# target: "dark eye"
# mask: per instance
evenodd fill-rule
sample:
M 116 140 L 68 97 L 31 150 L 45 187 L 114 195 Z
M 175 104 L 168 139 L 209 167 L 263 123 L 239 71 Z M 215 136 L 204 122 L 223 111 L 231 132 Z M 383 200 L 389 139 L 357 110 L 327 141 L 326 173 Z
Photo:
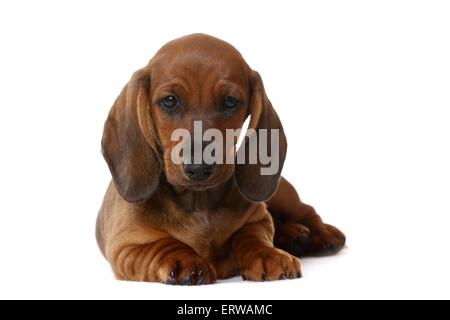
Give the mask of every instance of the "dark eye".
M 171 95 L 166 97 L 165 97 L 160 100 L 160 105 L 164 108 L 168 109 L 169 110 L 173 110 L 177 108 L 179 104 L 178 100 L 176 96 Z
M 229 111 L 234 109 L 239 106 L 239 101 L 235 98 L 231 96 L 225 96 L 222 103 L 225 110 Z

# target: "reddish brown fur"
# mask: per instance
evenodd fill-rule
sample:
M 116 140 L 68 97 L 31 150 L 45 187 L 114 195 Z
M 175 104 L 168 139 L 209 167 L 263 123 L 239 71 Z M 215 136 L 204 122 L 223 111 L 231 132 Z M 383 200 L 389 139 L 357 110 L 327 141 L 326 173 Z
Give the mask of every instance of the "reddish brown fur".
M 163 46 L 146 67 L 136 72 L 115 103 L 106 122 L 102 145 L 105 158 L 111 170 L 114 182 L 110 184 L 98 217 L 97 237 L 100 248 L 110 263 L 118 280 L 153 281 L 174 284 L 195 284 L 212 283 L 219 279 L 242 275 L 244 279 L 258 281 L 300 277 L 300 255 L 320 255 L 336 253 L 344 246 L 345 237 L 339 230 L 323 223 L 312 207 L 302 203 L 293 187 L 278 174 L 272 177 L 261 177 L 257 172 L 260 165 L 219 165 L 206 183 L 193 183 L 184 175 L 182 166 L 171 164 L 170 155 L 174 144 L 171 140 L 171 132 L 178 128 L 192 129 L 193 120 L 202 120 L 208 127 L 222 130 L 241 128 L 246 117 L 251 116 L 250 128 L 278 128 L 282 131 L 280 157 L 284 163 L 286 143 L 281 123 L 266 95 L 259 75 L 250 69 L 237 50 L 227 43 L 209 36 L 196 34 L 175 40 Z M 163 112 L 157 105 L 160 98 L 169 94 L 175 94 L 183 98 L 183 113 L 171 115 Z M 225 116 L 217 110 L 218 101 L 225 94 L 236 96 L 244 103 L 230 116 Z

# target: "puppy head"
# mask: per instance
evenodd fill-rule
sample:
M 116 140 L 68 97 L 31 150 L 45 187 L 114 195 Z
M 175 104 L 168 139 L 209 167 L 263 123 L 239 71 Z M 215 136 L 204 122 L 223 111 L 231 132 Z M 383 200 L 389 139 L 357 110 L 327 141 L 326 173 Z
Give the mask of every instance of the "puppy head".
M 149 199 L 157 187 L 162 174 L 174 186 L 191 190 L 206 190 L 227 181 L 234 175 L 239 189 L 244 196 L 253 201 L 262 201 L 268 199 L 276 189 L 285 157 L 287 145 L 283 129 L 276 113 L 266 96 L 260 76 L 250 69 L 238 51 L 228 43 L 206 35 L 196 34 L 172 41 L 161 48 L 147 66 L 135 73 L 116 101 L 106 122 L 102 144 L 103 154 L 110 168 L 117 190 L 129 202 L 140 202 Z M 193 161 L 199 149 L 203 153 L 209 144 L 194 138 L 198 132 L 202 136 L 211 129 L 216 133 L 229 138 L 229 133 L 241 128 L 248 115 L 251 117 L 249 129 L 279 129 L 278 168 L 273 175 L 261 175 L 262 162 L 238 164 L 230 163 L 224 159 L 234 158 L 237 137 L 233 136 L 231 147 L 224 141 L 220 150 L 221 162 L 206 162 L 202 158 L 200 163 Z M 181 141 L 173 138 L 176 132 L 188 133 L 193 140 Z M 183 147 L 183 160 L 178 162 L 173 159 L 175 148 Z M 250 137 L 246 137 L 242 146 L 243 152 L 249 154 Z

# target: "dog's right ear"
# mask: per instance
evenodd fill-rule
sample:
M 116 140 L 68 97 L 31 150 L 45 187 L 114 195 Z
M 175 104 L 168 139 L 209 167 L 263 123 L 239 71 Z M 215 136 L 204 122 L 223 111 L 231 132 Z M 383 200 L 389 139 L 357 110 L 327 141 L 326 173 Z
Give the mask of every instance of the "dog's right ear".
M 154 131 L 150 117 L 149 109 L 150 75 L 148 71 L 140 70 L 135 73 L 132 78 L 122 91 L 112 108 L 105 124 L 102 142 L 102 152 L 111 172 L 116 187 L 120 195 L 129 202 L 141 202 L 149 199 L 158 186 L 161 173 L 161 162 L 156 150 L 157 146 L 153 136 Z

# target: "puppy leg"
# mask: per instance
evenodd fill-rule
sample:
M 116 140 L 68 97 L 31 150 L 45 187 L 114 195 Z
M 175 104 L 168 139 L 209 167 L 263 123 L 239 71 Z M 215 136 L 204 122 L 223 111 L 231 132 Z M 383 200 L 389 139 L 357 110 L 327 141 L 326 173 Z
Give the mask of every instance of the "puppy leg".
M 233 253 L 237 260 L 240 267 L 241 274 L 244 280 L 257 281 L 266 281 L 292 279 L 301 277 L 300 264 L 299 259 L 273 246 L 273 239 L 274 229 L 272 220 L 268 213 L 263 220 L 248 224 L 235 234 L 232 241 Z
M 177 240 L 170 238 L 164 238 L 148 244 L 119 246 L 109 260 L 118 279 L 121 280 L 159 282 L 174 285 L 195 285 L 210 284 L 216 282 L 216 273 L 213 266 L 208 262 L 196 254 L 193 249 Z
M 297 256 L 303 256 L 307 255 L 316 256 L 330 255 L 338 252 L 344 247 L 346 240 L 345 235 L 335 227 L 324 223 L 313 207 L 303 203 L 300 199 L 295 189 L 289 182 L 282 178 L 275 194 L 267 203 L 268 208 L 272 215 L 276 224 L 275 241 L 275 245 Z

